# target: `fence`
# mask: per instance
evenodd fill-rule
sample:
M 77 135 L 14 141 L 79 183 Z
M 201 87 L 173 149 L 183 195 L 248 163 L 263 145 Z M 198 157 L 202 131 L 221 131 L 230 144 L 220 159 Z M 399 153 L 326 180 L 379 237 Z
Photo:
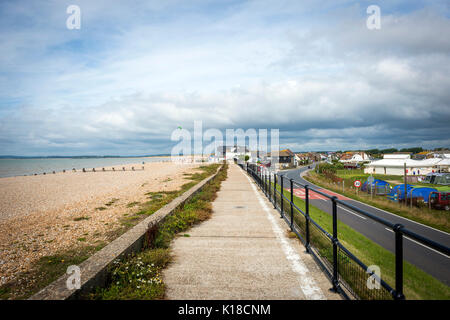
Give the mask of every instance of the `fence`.
M 312 254 L 315 259 L 322 267 L 332 283 L 332 291 L 340 293 L 347 297 L 352 296 L 358 299 L 405 299 L 403 291 L 403 237 L 405 236 L 439 252 L 450 255 L 450 248 L 410 231 L 400 224 L 395 224 L 364 211 L 335 197 L 297 182 L 292 179 L 287 180 L 281 175 L 273 174 L 263 167 L 247 163 L 246 165 L 240 164 L 256 182 L 278 211 L 281 217 L 287 222 L 291 230 L 302 240 L 307 252 Z M 379 276 L 346 248 L 342 244 L 338 238 L 337 204 L 339 204 L 380 224 L 394 231 L 395 237 L 395 288 L 390 285 Z M 332 208 L 332 235 L 309 216 L 311 193 L 317 193 L 323 198 L 330 200 Z M 294 202 L 294 186 L 302 188 L 304 193 L 304 204 L 302 210 Z M 370 289 L 367 283 L 369 276 L 381 286 L 379 290 Z M 286 197 L 283 190 L 287 181 L 290 189 L 290 198 Z

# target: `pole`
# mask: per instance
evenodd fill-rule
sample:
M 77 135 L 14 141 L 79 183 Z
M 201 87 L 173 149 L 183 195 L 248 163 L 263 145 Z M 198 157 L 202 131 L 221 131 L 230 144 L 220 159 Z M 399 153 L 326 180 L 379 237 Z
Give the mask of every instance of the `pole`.
M 293 229 L 293 200 L 294 202 L 293 195 L 293 179 L 290 179 L 290 211 L 291 215 L 290 224 L 291 232 Z
M 282 175 L 280 175 L 281 182 L 280 185 L 280 196 L 281 218 L 282 218 L 284 214 L 284 201 L 283 197 L 284 193 L 284 176 Z
M 277 179 L 276 172 L 274 172 L 274 186 L 273 190 L 274 200 L 274 207 L 276 210 L 276 185 Z
M 309 223 L 309 190 L 308 185 L 305 185 L 305 221 L 306 225 L 305 229 L 306 237 L 306 242 L 305 246 L 306 248 L 306 252 L 309 253 L 310 238 Z
M 406 162 L 404 164 L 404 185 L 405 191 L 404 189 L 405 202 L 406 207 L 407 205 L 407 183 Z
M 269 171 L 269 183 L 268 188 L 269 196 L 269 200 L 271 200 L 271 174 Z
M 334 292 L 338 292 L 339 288 L 338 273 L 338 268 L 337 243 L 338 239 L 337 230 L 337 205 L 336 201 L 337 197 L 333 196 L 335 197 L 332 197 L 332 212 L 333 218 L 332 216 L 333 224 L 332 226 L 333 230 L 333 276 L 332 278 L 333 286 L 331 290 Z
M 403 235 L 401 231 L 404 225 L 398 224 L 394 225 L 395 239 L 395 278 L 396 286 L 395 290 L 396 292 L 395 299 L 403 300 L 405 298 L 403 294 Z

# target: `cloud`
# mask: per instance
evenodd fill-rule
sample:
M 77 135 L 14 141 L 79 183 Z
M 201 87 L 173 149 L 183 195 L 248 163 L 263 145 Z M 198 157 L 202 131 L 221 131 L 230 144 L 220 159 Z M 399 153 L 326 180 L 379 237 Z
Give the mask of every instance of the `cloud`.
M 449 9 L 442 3 L 407 2 L 415 8 L 407 10 L 395 2 L 381 2 L 382 30 L 370 31 L 365 26 L 365 7 L 342 1 L 325 1 L 319 5 L 314 1 L 223 1 L 116 2 L 79 0 L 83 23 L 79 31 L 65 30 L 66 3 L 58 1 L 29 5 L 19 1 L 3 3 L 0 7 L 2 18 L 0 36 L 3 55 L 0 60 L 0 149 L 2 154 L 142 154 L 171 152 L 170 133 L 178 127 L 192 128 L 194 120 L 202 120 L 205 128 L 280 128 L 280 141 L 296 150 L 315 150 L 398 145 L 449 146 L 450 94 L 450 40 L 443 35 L 450 33 Z

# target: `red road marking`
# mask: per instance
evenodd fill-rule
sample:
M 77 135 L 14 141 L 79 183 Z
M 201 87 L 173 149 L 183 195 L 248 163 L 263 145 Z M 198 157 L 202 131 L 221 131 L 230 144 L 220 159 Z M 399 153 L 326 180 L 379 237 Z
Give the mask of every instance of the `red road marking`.
M 340 200 L 350 200 L 349 198 L 325 189 L 320 188 L 316 190 L 326 194 L 327 194 L 331 196 L 335 196 Z M 318 199 L 319 200 L 329 200 L 329 199 L 315 192 L 310 190 L 309 193 L 309 199 L 314 200 Z M 297 188 L 295 189 L 294 190 L 294 195 L 302 199 L 305 199 L 305 192 L 303 188 Z M 289 189 L 285 189 L 286 191 L 290 191 Z

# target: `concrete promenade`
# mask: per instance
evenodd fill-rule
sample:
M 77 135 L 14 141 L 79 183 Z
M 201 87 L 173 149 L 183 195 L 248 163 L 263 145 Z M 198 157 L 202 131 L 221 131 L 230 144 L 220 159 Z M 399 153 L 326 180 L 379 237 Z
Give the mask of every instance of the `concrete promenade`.
M 228 178 L 223 182 L 217 198 L 213 203 L 213 213 L 211 218 L 187 231 L 188 237 L 177 237 L 172 245 L 173 261 L 163 273 L 165 283 L 167 287 L 166 294 L 167 299 L 314 299 L 340 299 L 340 296 L 329 291 L 331 284 L 316 264 L 311 256 L 305 253 L 305 249 L 298 239 L 288 237 L 288 226 L 250 178 L 237 165 L 231 164 L 228 171 Z

